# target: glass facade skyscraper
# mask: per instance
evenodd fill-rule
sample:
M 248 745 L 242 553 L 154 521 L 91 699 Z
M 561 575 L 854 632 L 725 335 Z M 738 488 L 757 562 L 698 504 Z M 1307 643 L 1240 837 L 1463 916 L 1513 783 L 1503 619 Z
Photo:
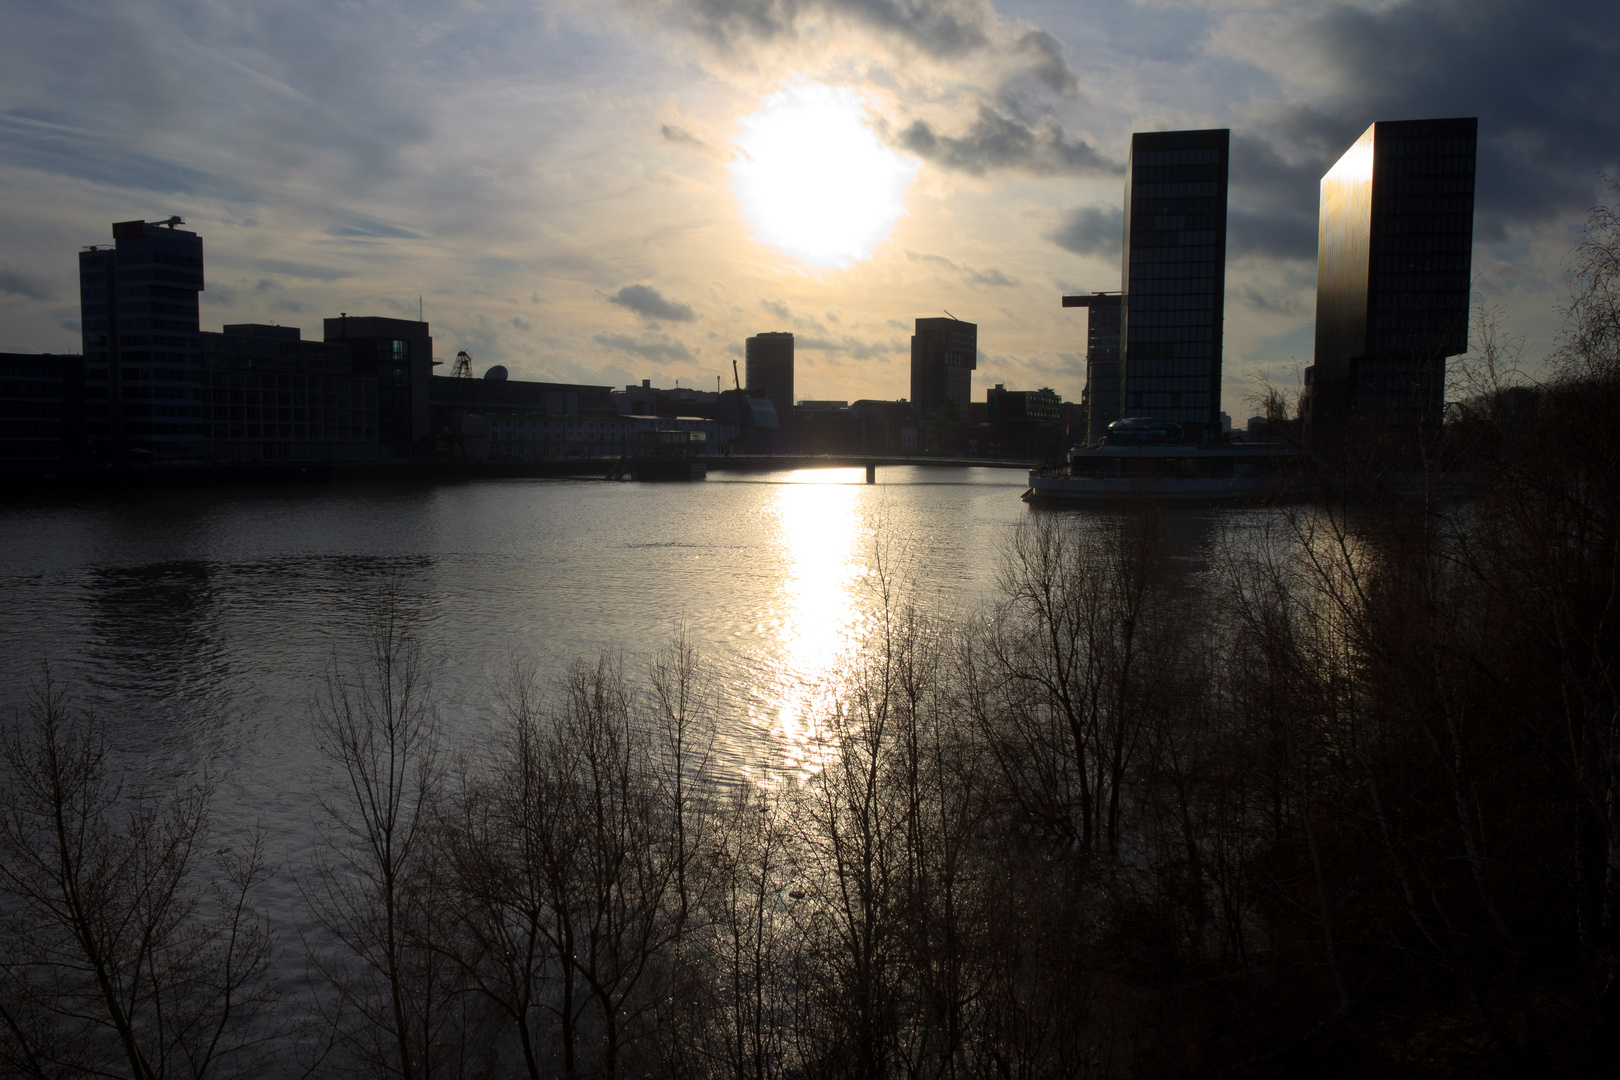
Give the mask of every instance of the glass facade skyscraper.
M 1307 374 L 1306 436 L 1322 448 L 1381 432 L 1402 441 L 1413 432 L 1437 431 L 1444 412 L 1445 358 L 1467 351 L 1477 118 L 1374 122 L 1321 179 L 1315 365 Z
M 1101 443 L 1109 423 L 1120 418 L 1120 381 L 1119 377 L 1121 309 L 1123 297 L 1119 294 L 1100 293 L 1064 296 L 1062 300 L 1063 307 L 1085 307 L 1089 309 L 1085 391 L 1086 423 L 1085 438 L 1088 443 Z
M 203 385 L 199 344 L 198 293 L 204 288 L 202 239 L 195 233 L 175 228 L 185 222 L 175 217 L 161 223 L 123 222 L 113 224 L 114 244 L 88 246 L 79 253 L 87 442 L 94 460 L 131 463 L 201 459 L 204 451 Z
M 931 317 L 915 319 L 915 332 L 911 339 L 911 383 L 912 405 L 921 420 L 952 424 L 967 420 L 971 395 L 971 374 L 977 363 L 977 324 L 950 318 Z
M 1218 438 L 1219 424 L 1230 132 L 1226 128 L 1133 134 L 1126 183 L 1120 378 L 1121 416 L 1148 416 L 1180 423 L 1191 442 Z

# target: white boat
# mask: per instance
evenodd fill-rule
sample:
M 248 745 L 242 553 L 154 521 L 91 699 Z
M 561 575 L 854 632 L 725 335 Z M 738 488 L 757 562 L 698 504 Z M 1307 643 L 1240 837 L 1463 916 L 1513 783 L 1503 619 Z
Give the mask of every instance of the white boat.
M 1192 445 L 1182 443 L 1180 425 L 1146 418 L 1130 418 L 1111 423 L 1105 445 L 1073 447 L 1066 466 L 1047 466 L 1031 470 L 1025 501 L 1072 503 L 1108 503 L 1112 502 L 1221 503 L 1295 500 L 1310 496 L 1310 454 L 1284 443 L 1219 443 Z

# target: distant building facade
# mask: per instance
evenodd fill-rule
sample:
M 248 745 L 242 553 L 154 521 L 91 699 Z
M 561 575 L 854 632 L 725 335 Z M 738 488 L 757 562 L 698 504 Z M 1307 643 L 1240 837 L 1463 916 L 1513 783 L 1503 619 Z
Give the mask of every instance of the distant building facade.
M 1126 177 L 1120 368 L 1121 415 L 1154 417 L 1180 424 L 1189 440 L 1202 441 L 1218 438 L 1220 401 L 1230 133 L 1228 129 L 1134 133 Z
M 382 458 L 408 458 L 427 455 L 430 419 L 429 388 L 433 365 L 433 342 L 427 322 L 370 316 L 350 316 L 346 314 L 324 320 L 323 337 L 327 343 L 339 343 L 349 347 L 352 372 L 376 378 L 379 447 Z
M 86 428 L 93 459 L 117 464 L 198 461 L 205 457 L 199 334 L 198 293 L 204 289 L 203 244 L 198 234 L 175 227 L 185 222 L 173 217 L 164 222 L 127 221 L 113 224 L 113 245 L 90 245 L 79 252 L 82 334 L 85 371 Z
M 1064 296 L 1061 301 L 1064 307 L 1088 307 L 1088 326 L 1084 399 L 1086 417 L 1085 442 L 1101 443 L 1110 422 L 1120 418 L 1120 328 L 1123 297 L 1118 292 Z
M 1477 118 L 1374 122 L 1321 180 L 1315 353 L 1302 410 L 1307 441 L 1323 449 L 1379 434 L 1411 447 L 1426 433 L 1437 432 L 1444 416 L 1445 358 L 1467 351 Z
M 911 404 L 924 431 L 924 441 L 936 449 L 943 443 L 949 428 L 970 418 L 971 376 L 977 365 L 977 325 L 952 318 L 931 317 L 915 319 L 915 332 L 911 339 Z
M 204 391 L 204 429 L 209 460 L 221 464 L 364 461 L 379 457 L 376 375 L 354 372 L 347 344 L 302 341 L 300 328 L 249 324 L 225 325 L 222 333 L 202 332 L 199 338 Z
M 83 357 L 76 355 L 30 354 L 0 354 L 0 469 L 48 468 L 82 460 L 86 451 L 85 434 Z
M 753 394 L 769 397 L 779 418 L 789 416 L 794 405 L 794 335 L 788 332 L 766 332 L 747 338 L 745 345 L 745 387 Z

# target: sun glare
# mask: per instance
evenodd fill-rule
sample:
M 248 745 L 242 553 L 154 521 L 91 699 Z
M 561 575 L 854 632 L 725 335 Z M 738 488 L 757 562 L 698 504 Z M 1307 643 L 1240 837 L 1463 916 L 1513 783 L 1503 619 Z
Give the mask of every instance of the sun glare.
M 904 194 L 918 167 L 881 143 L 866 122 L 862 99 L 856 90 L 806 83 L 766 97 L 759 111 L 741 120 L 731 169 L 736 197 L 758 240 L 817 266 L 844 265 L 868 257 L 904 213 Z

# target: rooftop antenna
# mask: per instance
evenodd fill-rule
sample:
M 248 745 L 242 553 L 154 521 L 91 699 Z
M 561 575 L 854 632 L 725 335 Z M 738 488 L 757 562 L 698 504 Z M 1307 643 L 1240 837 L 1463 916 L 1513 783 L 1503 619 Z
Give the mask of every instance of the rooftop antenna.
M 942 309 L 946 315 L 950 317 L 954 321 L 961 321 L 955 316 L 947 310 Z
M 423 300 L 421 295 L 419 293 L 419 322 L 423 321 Z

